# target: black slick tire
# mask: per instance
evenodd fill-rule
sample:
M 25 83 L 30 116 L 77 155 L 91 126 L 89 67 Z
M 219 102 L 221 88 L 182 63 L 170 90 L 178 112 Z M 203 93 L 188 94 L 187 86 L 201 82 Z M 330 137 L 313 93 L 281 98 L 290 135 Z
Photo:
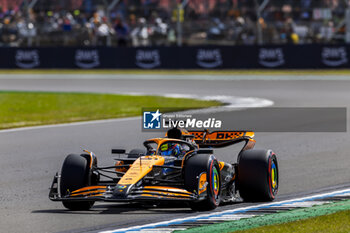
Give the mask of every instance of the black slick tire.
M 218 163 L 214 156 L 210 155 L 201 154 L 199 155 L 195 155 L 187 160 L 185 165 L 185 169 L 184 178 L 185 188 L 190 192 L 198 192 L 199 177 L 202 173 L 206 173 L 206 178 L 207 182 L 206 193 L 207 194 L 206 199 L 198 202 L 191 202 L 189 203 L 192 210 L 199 211 L 206 211 L 215 209 L 220 203 L 221 188 L 220 186 L 221 182 L 220 177 L 220 171 Z
M 90 161 L 86 155 L 71 154 L 66 157 L 62 166 L 61 173 L 60 190 L 62 198 L 63 197 L 71 192 L 84 187 L 90 185 Z M 89 210 L 93 205 L 95 201 L 63 201 L 62 203 L 67 209 L 72 210 Z
M 278 173 L 278 165 L 276 155 L 270 150 L 248 150 L 240 153 L 239 157 L 238 166 L 238 180 L 237 184 L 240 195 L 244 201 L 252 201 L 256 202 L 261 201 L 273 201 L 275 198 L 278 191 L 278 185 L 279 180 Z

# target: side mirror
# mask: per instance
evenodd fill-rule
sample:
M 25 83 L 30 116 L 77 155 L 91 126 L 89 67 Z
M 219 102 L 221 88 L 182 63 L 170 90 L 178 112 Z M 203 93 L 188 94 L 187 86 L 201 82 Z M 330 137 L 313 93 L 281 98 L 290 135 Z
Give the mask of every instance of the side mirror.
M 201 149 L 197 151 L 197 154 L 212 154 L 215 152 L 211 149 Z
M 126 150 L 124 149 L 112 149 L 111 152 L 113 154 L 125 154 L 126 152 Z

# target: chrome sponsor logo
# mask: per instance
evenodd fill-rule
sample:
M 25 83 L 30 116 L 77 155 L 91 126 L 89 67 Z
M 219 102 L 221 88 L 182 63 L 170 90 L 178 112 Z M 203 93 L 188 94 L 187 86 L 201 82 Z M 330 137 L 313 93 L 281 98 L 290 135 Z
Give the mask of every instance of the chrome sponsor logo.
M 337 67 L 345 64 L 348 63 L 347 52 L 345 47 L 339 47 L 335 48 L 329 47 L 324 47 L 322 50 L 322 62 L 326 65 L 332 67 Z
M 141 68 L 147 69 L 151 69 L 157 67 L 161 65 L 160 56 L 159 50 L 141 50 L 141 49 L 136 51 L 136 65 Z
M 221 66 L 223 63 L 221 52 L 219 49 L 199 49 L 197 52 L 197 63 L 200 67 L 207 68 L 215 68 Z
M 259 52 L 259 64 L 263 65 L 261 66 L 272 68 L 281 66 L 285 63 L 283 49 L 281 48 L 261 48 Z
M 100 64 L 99 54 L 97 50 L 77 50 L 75 54 L 75 61 L 77 66 L 84 69 L 88 69 L 98 67 Z
M 40 64 L 40 59 L 38 50 L 17 50 L 15 56 L 15 62 L 18 67 L 28 69 L 38 67 Z

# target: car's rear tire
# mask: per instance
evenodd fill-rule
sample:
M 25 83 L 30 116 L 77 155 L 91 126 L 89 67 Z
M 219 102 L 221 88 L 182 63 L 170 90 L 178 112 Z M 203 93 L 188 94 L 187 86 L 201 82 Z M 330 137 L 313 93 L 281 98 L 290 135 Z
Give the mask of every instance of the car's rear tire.
M 138 158 L 142 155 L 145 155 L 146 153 L 147 152 L 143 149 L 132 149 L 128 154 L 128 158 Z
M 91 183 L 90 160 L 88 156 L 84 155 L 71 154 L 66 157 L 62 166 L 61 173 L 60 190 L 62 198 L 63 197 L 71 192 L 76 190 L 87 186 Z M 93 205 L 95 201 L 63 201 L 62 203 L 67 209 L 74 210 L 86 210 L 90 209 Z
M 199 177 L 204 171 L 206 174 L 206 179 L 208 183 L 206 189 L 207 195 L 207 199 L 197 202 L 191 202 L 189 203 L 192 210 L 199 211 L 203 211 L 212 210 L 216 208 L 220 204 L 221 186 L 220 169 L 217 161 L 213 155 L 206 155 L 202 154 L 200 155 L 196 155 L 190 158 L 186 161 L 185 168 L 184 179 L 185 187 L 189 192 L 193 192 L 198 191 Z
M 238 166 L 238 180 L 237 184 L 240 195 L 244 201 L 273 201 L 278 191 L 278 185 L 279 180 L 278 171 L 278 165 L 276 155 L 270 150 L 248 150 L 240 153 L 239 157 Z

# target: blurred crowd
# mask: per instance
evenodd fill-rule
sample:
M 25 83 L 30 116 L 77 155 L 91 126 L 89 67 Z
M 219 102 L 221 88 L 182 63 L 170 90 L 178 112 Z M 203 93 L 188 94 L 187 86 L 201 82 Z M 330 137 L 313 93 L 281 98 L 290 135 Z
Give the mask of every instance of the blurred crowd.
M 208 44 L 236 45 L 245 44 L 257 44 L 259 40 L 259 35 L 261 31 L 261 41 L 266 44 L 303 43 L 331 43 L 344 42 L 346 11 L 350 4 L 350 0 L 270 0 L 264 9 L 258 15 L 257 8 L 264 0 L 190 0 L 186 1 L 174 0 L 122 0 L 114 2 L 113 0 L 68 0 L 36 1 L 36 4 L 29 8 L 31 0 L 0 0 L 0 46 L 128 46 L 165 46 L 176 45 L 179 27 L 181 27 L 183 44 L 191 45 Z M 181 2 L 184 6 L 183 10 L 178 7 Z M 110 7 L 113 2 L 117 4 Z

